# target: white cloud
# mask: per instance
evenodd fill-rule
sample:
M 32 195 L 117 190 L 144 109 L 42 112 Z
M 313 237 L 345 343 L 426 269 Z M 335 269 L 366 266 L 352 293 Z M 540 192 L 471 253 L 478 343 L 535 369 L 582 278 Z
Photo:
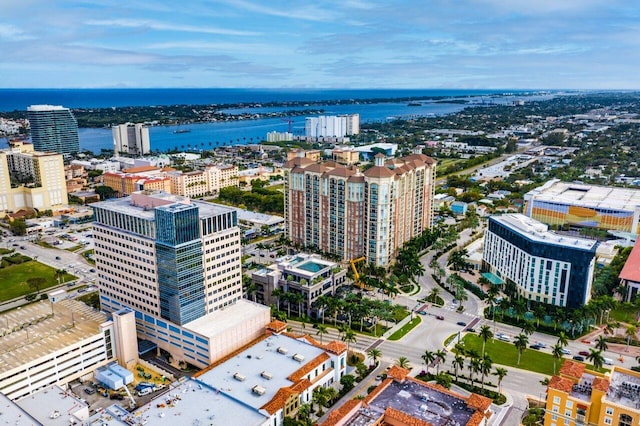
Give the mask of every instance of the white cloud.
M 113 27 L 151 29 L 159 31 L 167 31 L 212 34 L 236 36 L 257 36 L 262 33 L 257 32 L 218 28 L 214 26 L 200 26 L 168 23 L 150 20 L 126 19 L 112 19 L 110 20 L 89 20 L 85 23 L 92 26 Z
M 19 41 L 32 39 L 33 37 L 27 34 L 23 31 L 16 27 L 10 24 L 6 24 L 0 23 L 0 40 L 11 41 Z

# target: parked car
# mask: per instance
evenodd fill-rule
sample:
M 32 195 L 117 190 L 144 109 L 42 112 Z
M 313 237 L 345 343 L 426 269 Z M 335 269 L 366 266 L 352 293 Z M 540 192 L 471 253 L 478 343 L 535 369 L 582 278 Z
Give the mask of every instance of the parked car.
M 115 400 L 123 400 L 124 398 L 124 396 L 118 393 L 111 393 L 110 395 L 110 399 Z
M 95 393 L 95 389 L 88 387 L 84 389 L 84 392 L 89 395 L 91 395 Z
M 582 356 L 588 356 L 589 354 L 589 352 L 587 351 L 579 351 L 578 354 Z
M 584 357 L 580 355 L 575 355 L 577 356 L 573 356 L 573 358 L 574 360 L 582 362 L 586 360 L 585 359 Z
M 420 310 L 416 312 L 420 315 L 426 315 L 427 313 L 427 312 L 423 310 Z
M 571 354 L 571 350 L 564 348 L 563 348 L 560 350 L 562 354 L 566 355 L 570 355 Z
M 153 392 L 153 388 L 149 387 L 146 387 L 137 392 L 137 393 L 138 396 L 142 396 L 150 394 Z

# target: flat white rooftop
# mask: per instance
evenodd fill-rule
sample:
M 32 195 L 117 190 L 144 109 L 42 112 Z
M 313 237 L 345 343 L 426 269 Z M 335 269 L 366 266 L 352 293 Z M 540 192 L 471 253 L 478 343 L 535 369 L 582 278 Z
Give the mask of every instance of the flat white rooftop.
M 34 394 L 27 396 L 16 402 L 16 404 L 27 412 L 42 424 L 49 426 L 67 426 L 72 424 L 71 419 L 83 420 L 74 415 L 83 413 L 88 416 L 88 408 L 87 404 L 56 385 L 52 385 Z M 18 423 L 21 425 L 30 423 Z
M 284 335 L 272 335 L 226 361 L 209 371 L 202 374 L 198 379 L 210 386 L 257 410 L 270 401 L 279 389 L 294 384 L 287 377 L 298 370 L 311 361 L 325 353 L 323 350 L 309 344 Z M 263 388 L 264 392 L 261 396 L 252 390 L 256 385 Z M 298 356 L 299 361 L 294 359 L 294 355 Z
M 99 333 L 99 325 L 109 320 L 106 315 L 94 310 L 83 303 L 73 300 L 65 300 L 52 304 L 47 301 L 43 301 L 0 314 L 0 331 L 7 333 L 0 340 L 0 375 L 13 369 L 62 349 Z
M 5 394 L 0 393 L 1 418 L 5 425 L 40 425 L 41 423 L 31 416 L 23 409 L 4 395 Z
M 629 211 L 633 211 L 640 206 L 640 190 L 636 189 L 591 185 L 576 183 L 565 182 L 555 179 L 549 181 L 544 185 L 532 190 L 525 194 L 525 198 L 532 198 L 538 201 L 545 201 L 568 205 L 572 205 L 586 207 L 592 207 L 609 208 Z
M 267 306 L 249 301 L 245 299 L 241 299 L 234 304 L 225 308 L 199 318 L 184 325 L 184 328 L 190 330 L 207 337 L 213 337 L 229 329 L 234 328 L 242 324 L 249 318 L 263 315 L 265 311 L 271 309 Z
M 572 237 L 557 234 L 548 230 L 548 226 L 536 220 L 519 213 L 512 213 L 508 214 L 491 216 L 491 219 L 496 221 L 513 230 L 522 234 L 529 239 L 537 242 L 567 247 L 576 249 L 591 250 L 597 245 L 597 241 L 582 238 Z
M 221 392 L 201 384 L 196 380 L 188 380 L 180 385 L 132 413 L 129 419 L 134 421 L 138 424 L 146 424 L 155 426 L 196 425 L 237 425 L 256 426 L 264 424 L 268 419 L 265 415 L 261 414 L 255 409 L 246 406 Z

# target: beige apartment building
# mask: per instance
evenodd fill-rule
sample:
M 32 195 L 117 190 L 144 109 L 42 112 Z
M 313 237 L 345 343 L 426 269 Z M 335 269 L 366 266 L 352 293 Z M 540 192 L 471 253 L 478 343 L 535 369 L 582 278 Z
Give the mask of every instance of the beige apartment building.
M 0 151 L 0 214 L 17 211 L 21 209 L 53 210 L 54 211 L 67 209 L 68 199 L 63 158 L 62 154 L 37 152 L 30 143 L 14 142 L 8 150 Z
M 387 267 L 392 263 L 399 248 L 407 241 L 431 227 L 433 216 L 433 204 L 436 161 L 416 151 L 413 155 L 385 161 L 385 156 L 380 154 L 375 157 L 375 165 L 363 172 L 356 166 L 347 167 L 333 162 L 316 163 L 301 154 L 284 165 L 289 174 L 285 179 L 285 221 L 287 238 L 301 246 L 334 254 L 346 261 L 364 256 L 367 262 L 378 266 Z

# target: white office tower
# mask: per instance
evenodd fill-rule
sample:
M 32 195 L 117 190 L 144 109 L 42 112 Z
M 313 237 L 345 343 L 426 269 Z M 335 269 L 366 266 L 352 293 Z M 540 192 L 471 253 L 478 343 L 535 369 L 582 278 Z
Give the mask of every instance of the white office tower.
M 327 116 L 309 117 L 305 119 L 305 136 L 313 138 L 334 137 L 338 138 L 350 135 L 358 134 L 360 130 L 360 125 L 359 114 L 349 114 L 351 115 Z
M 113 140 L 114 146 L 114 153 L 116 156 L 121 155 L 142 156 L 150 153 L 150 147 L 149 128 L 141 123 L 132 124 L 126 123 L 127 124 L 117 125 L 112 127 Z

